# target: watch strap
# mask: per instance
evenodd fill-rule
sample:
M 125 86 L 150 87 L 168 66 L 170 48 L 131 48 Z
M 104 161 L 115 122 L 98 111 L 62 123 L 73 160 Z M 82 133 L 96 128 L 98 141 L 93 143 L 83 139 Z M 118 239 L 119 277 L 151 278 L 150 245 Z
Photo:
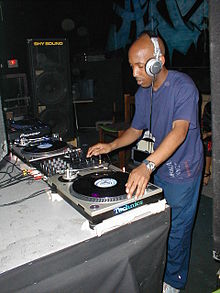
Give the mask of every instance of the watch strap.
M 151 172 L 152 170 L 152 172 L 156 170 L 156 166 L 154 162 L 153 164 L 153 162 L 146 159 L 142 161 Z

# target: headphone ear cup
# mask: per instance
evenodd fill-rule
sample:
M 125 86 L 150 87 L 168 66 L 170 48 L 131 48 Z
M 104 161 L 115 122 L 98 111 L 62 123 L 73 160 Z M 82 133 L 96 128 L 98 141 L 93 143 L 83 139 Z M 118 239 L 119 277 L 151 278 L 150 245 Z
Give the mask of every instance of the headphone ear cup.
M 146 73 L 151 77 L 153 77 L 159 73 L 161 71 L 162 67 L 162 63 L 161 61 L 154 58 L 150 58 L 152 59 L 149 59 L 145 66 Z

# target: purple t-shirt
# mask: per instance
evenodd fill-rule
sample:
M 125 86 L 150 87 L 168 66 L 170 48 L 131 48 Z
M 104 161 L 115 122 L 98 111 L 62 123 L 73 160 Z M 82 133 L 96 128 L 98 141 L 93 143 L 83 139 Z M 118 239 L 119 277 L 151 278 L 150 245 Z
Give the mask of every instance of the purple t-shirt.
M 175 120 L 186 120 L 190 122 L 189 129 L 186 139 L 170 158 L 165 161 L 157 170 L 157 175 L 164 180 L 168 182 L 182 183 L 186 179 L 190 180 L 197 176 L 201 173 L 203 165 L 203 148 L 200 133 L 200 127 L 198 117 L 198 108 L 199 94 L 195 85 L 189 76 L 183 73 L 175 71 L 168 71 L 168 75 L 166 79 L 159 89 L 153 92 L 152 103 L 151 131 L 155 139 L 154 149 L 155 151 L 162 141 L 172 129 L 172 125 Z M 151 93 L 151 87 L 147 88 L 138 87 L 139 88 L 135 96 L 135 114 L 132 123 L 132 127 L 136 129 L 150 129 L 150 123 Z

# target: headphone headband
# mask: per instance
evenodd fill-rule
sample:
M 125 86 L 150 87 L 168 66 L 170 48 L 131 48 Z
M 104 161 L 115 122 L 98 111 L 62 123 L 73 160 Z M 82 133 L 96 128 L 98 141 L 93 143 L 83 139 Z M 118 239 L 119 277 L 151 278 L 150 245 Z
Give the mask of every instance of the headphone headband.
M 150 58 L 147 62 L 145 67 L 146 71 L 146 72 L 150 77 L 154 77 L 161 71 L 162 67 L 162 62 L 161 62 L 159 57 L 162 55 L 160 49 L 158 39 L 157 37 L 151 37 L 151 40 L 154 46 L 154 58 Z
M 154 57 L 155 55 L 156 59 L 160 59 L 158 58 L 162 55 L 160 49 L 158 41 L 158 38 L 156 37 L 152 37 L 151 40 L 154 46 Z

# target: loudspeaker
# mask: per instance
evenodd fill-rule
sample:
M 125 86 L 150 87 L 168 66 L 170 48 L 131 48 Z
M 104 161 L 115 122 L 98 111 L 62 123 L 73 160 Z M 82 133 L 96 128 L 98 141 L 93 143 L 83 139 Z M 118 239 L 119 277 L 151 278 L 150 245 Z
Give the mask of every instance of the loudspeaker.
M 154 57 L 156 58 L 150 58 L 147 62 L 145 66 L 146 72 L 150 77 L 154 77 L 161 71 L 162 67 L 162 63 L 159 58 L 160 58 L 161 54 L 161 53 L 157 37 L 151 37 L 151 40 L 154 46 Z
M 28 55 L 30 71 L 30 86 L 31 94 L 34 116 L 51 127 L 53 133 L 58 133 L 64 140 L 68 140 L 74 137 L 73 124 L 73 108 L 71 88 L 69 48 L 68 43 L 66 39 L 27 39 L 28 49 Z
M 7 155 L 8 151 L 7 135 L 6 134 L 4 121 L 4 117 L 2 109 L 1 95 L 0 97 L 0 161 Z

